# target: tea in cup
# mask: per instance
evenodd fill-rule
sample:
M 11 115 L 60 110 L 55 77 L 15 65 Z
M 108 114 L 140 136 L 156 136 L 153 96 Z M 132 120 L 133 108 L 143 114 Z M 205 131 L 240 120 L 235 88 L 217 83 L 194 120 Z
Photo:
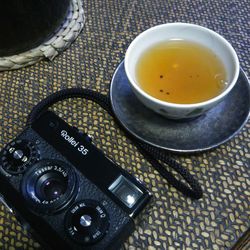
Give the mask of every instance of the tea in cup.
M 166 117 L 172 119 L 179 119 L 196 117 L 204 113 L 222 101 L 234 86 L 237 81 L 239 73 L 239 61 L 235 51 L 229 43 L 221 36 L 215 32 L 206 28 L 197 25 L 184 23 L 170 23 L 156 26 L 145 31 L 135 38 L 128 48 L 125 58 L 125 70 L 133 91 L 140 101 L 149 108 Z

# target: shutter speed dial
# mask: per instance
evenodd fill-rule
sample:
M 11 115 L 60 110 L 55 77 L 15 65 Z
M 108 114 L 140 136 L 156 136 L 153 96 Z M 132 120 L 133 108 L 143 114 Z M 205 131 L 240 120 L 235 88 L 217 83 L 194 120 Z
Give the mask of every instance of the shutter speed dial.
M 2 159 L 2 166 L 3 170 L 12 175 L 20 174 L 24 172 L 27 168 L 29 166 L 37 161 L 39 157 L 39 154 L 34 144 L 28 141 L 24 140 L 17 140 L 7 145 L 3 151 L 1 161 Z
M 84 245 L 90 245 L 102 239 L 108 230 L 109 224 L 108 216 L 104 207 L 96 201 L 92 200 L 83 200 L 74 205 L 68 212 L 66 217 L 66 221 L 65 225 L 68 233 L 75 241 Z

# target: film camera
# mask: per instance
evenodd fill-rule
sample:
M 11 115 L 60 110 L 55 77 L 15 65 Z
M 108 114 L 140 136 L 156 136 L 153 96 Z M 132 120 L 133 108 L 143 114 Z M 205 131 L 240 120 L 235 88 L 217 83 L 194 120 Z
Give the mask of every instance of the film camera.
M 21 222 L 38 240 L 46 249 L 117 249 L 134 229 L 136 217 L 142 213 L 151 196 L 142 183 L 133 177 L 106 157 L 103 153 L 92 144 L 89 136 L 70 126 L 55 114 L 53 112 L 47 111 L 28 127 L 13 141 L 6 146 L 0 153 L 0 191 L 2 195 L 2 200 L 12 209 Z

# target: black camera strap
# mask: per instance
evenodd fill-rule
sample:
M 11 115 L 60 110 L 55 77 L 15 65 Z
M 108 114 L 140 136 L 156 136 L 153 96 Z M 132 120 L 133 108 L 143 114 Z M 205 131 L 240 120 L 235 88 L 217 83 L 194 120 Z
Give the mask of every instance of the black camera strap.
M 170 156 L 169 153 L 151 145 L 143 142 L 127 132 L 125 129 L 123 129 L 130 140 L 132 140 L 140 152 L 151 164 L 160 174 L 164 178 L 172 185 L 178 190 L 184 194 L 194 199 L 198 199 L 202 197 L 202 190 L 197 180 L 183 167 Z M 65 89 L 58 92 L 52 94 L 40 102 L 34 107 L 29 115 L 27 120 L 27 124 L 31 124 L 35 120 L 44 112 L 51 106 L 56 103 L 65 99 L 74 98 L 82 98 L 90 100 L 97 103 L 111 115 L 115 119 L 116 119 L 115 115 L 112 109 L 109 97 L 92 90 L 88 89 L 78 88 L 73 88 L 69 89 Z M 169 171 L 166 168 L 162 163 L 166 164 L 173 169 L 183 177 L 187 184 L 179 180 Z M 118 123 L 120 125 L 118 120 L 117 124 Z M 123 128 L 122 126 L 119 127 Z

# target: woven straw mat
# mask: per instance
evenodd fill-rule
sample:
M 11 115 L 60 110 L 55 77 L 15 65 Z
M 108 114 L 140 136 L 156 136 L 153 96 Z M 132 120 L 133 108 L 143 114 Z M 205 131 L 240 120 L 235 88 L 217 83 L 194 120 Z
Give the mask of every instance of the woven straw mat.
M 54 34 L 52 38 L 35 48 L 25 52 L 19 54 L 6 57 L 0 57 L 0 71 L 19 69 L 20 68 L 31 65 L 45 58 L 52 61 L 58 54 L 68 48 L 71 44 L 74 41 L 81 31 L 83 27 L 85 19 L 84 14 L 83 8 L 81 0 L 72 0 L 69 9 L 68 14 L 61 26 L 60 26 L 58 31 Z
M 126 170 L 142 180 L 154 196 L 154 203 L 151 211 L 145 222 L 137 226 L 135 231 L 124 244 L 124 249 L 171 249 L 210 249 L 219 250 L 232 248 L 250 226 L 250 193 L 249 189 L 250 181 L 249 163 L 250 159 L 250 122 L 241 131 L 241 132 L 228 142 L 211 151 L 193 155 L 172 155 L 197 178 L 204 189 L 204 197 L 197 202 L 185 197 L 163 179 L 156 172 L 118 128 L 111 117 L 97 105 L 90 101 L 74 99 L 61 102 L 53 107 L 54 111 L 61 115 L 68 122 L 93 136 L 94 143 Z M 86 0 L 84 4 L 86 19 L 84 30 L 75 42 L 52 62 L 42 61 L 32 66 L 14 71 L 0 72 L 0 148 L 12 139 L 24 128 L 27 115 L 35 104 L 45 97 L 54 92 L 69 87 L 87 87 L 107 95 L 112 76 L 117 66 L 124 57 L 126 49 L 135 36 L 144 30 L 155 25 L 170 22 L 187 22 L 202 25 L 215 30 L 231 42 L 238 53 L 242 69 L 249 75 L 249 17 L 250 9 L 248 0 L 234 1 L 205 1 L 129 0 L 125 1 L 119 0 Z M 38 248 L 38 243 L 24 231 L 5 207 L 0 206 L 0 249 L 31 249 Z M 249 245 L 246 240 L 245 250 Z

